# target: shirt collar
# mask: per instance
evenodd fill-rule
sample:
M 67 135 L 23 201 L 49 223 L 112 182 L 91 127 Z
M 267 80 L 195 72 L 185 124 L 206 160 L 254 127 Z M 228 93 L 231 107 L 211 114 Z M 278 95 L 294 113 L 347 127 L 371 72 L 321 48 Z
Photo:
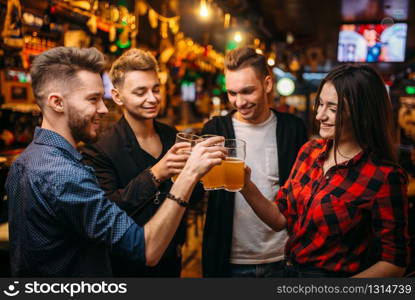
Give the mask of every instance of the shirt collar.
M 323 164 L 326 159 L 327 159 L 329 152 L 333 144 L 333 140 L 329 139 L 325 139 L 324 141 L 323 139 L 322 147 L 318 156 L 318 160 L 320 164 Z M 351 159 L 337 165 L 340 166 L 345 166 L 347 167 L 355 165 L 361 160 L 365 157 L 365 152 L 362 150 Z
M 318 156 L 318 159 L 319 163 L 322 163 L 327 159 L 328 155 L 330 149 L 332 144 L 332 140 L 323 139 L 321 145 L 319 142 L 320 148 L 320 152 Z
M 53 131 L 44 128 L 36 127 L 33 142 L 36 144 L 41 144 L 50 146 L 58 148 L 67 152 L 74 158 L 81 162 L 82 156 L 64 137 L 57 133 Z

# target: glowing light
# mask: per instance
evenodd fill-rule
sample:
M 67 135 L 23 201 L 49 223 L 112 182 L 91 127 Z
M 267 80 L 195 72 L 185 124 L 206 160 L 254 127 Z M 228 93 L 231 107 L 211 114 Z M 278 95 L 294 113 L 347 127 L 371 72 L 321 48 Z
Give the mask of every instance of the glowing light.
M 293 43 L 295 39 L 293 34 L 290 32 L 288 32 L 286 37 L 286 41 L 288 44 L 292 44 Z
M 263 55 L 263 51 L 261 49 L 257 48 L 256 50 L 255 48 L 256 53 L 262 55 Z
M 234 36 L 234 40 L 238 43 L 241 43 L 243 39 L 242 35 L 239 31 L 237 32 L 236 32 Z
M 294 57 L 289 65 L 290 70 L 295 72 L 299 70 L 301 66 L 299 61 L 298 59 Z
M 220 106 L 221 101 L 219 97 L 213 97 L 212 100 L 213 105 L 218 106 Z
M 276 61 L 276 56 L 274 52 L 271 52 L 268 57 L 267 62 L 267 64 L 271 67 L 273 67 L 275 65 Z
M 405 89 L 406 93 L 410 95 L 411 95 L 415 94 L 415 86 L 406 86 Z
M 228 13 L 226 13 L 224 17 L 224 27 L 225 29 L 229 27 L 231 18 L 231 15 Z
M 295 88 L 295 84 L 293 80 L 289 78 L 283 78 L 279 80 L 277 84 L 277 90 L 280 95 L 284 96 L 288 96 L 292 94 L 294 92 Z
M 199 13 L 200 15 L 203 19 L 207 19 L 209 16 L 209 10 L 205 0 L 201 0 Z
M 113 44 L 113 45 L 110 46 L 110 52 L 115 52 L 119 49 L 118 48 L 117 46 Z

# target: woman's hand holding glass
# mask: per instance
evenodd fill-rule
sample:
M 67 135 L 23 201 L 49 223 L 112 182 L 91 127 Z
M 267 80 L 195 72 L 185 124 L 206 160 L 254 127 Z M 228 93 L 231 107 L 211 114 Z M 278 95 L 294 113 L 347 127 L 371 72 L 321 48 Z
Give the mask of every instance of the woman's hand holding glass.
M 249 166 L 245 165 L 244 170 L 244 185 L 240 192 L 244 195 L 251 187 L 252 189 L 252 185 L 255 186 L 255 185 L 251 180 L 251 174 L 252 172 Z

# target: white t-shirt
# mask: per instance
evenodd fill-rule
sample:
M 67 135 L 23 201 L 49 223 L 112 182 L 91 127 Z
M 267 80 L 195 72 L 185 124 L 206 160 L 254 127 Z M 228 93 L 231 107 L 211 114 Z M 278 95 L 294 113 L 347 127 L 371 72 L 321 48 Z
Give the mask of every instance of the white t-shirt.
M 275 262 L 284 259 L 284 249 L 287 239 L 287 234 L 285 230 L 277 233 L 264 223 L 257 216 L 241 194 L 238 191 L 235 195 L 235 199 L 232 246 L 230 263 L 239 264 L 259 264 Z M 270 117 L 262 123 L 258 124 L 250 124 L 239 121 L 234 118 L 232 119 L 236 138 L 246 141 L 246 157 L 245 162 L 252 169 L 251 179 L 266 198 L 273 202 L 279 189 L 278 151 L 277 148 L 276 133 L 277 119 L 272 111 Z

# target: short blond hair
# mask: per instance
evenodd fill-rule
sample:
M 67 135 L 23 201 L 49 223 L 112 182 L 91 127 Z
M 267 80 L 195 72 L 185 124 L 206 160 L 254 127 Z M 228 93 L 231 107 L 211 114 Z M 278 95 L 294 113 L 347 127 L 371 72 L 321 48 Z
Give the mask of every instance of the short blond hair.
M 132 71 L 150 71 L 152 70 L 156 72 L 158 71 L 158 65 L 156 60 L 154 56 L 150 52 L 139 49 L 134 48 L 127 51 L 116 60 L 114 62 L 111 68 L 109 75 L 111 79 L 112 83 L 115 87 L 119 87 L 123 84 L 125 77 L 126 73 Z

